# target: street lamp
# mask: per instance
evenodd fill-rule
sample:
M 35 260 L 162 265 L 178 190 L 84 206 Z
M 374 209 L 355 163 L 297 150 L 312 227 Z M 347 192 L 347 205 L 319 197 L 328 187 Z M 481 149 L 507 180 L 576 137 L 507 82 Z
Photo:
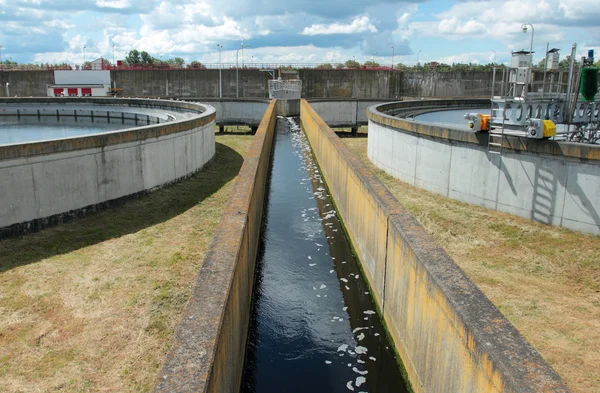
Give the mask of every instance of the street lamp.
M 524 94 L 526 95 L 526 94 L 530 80 L 530 75 L 531 73 L 533 56 L 532 52 L 534 36 L 534 28 L 532 24 L 526 23 L 521 26 L 523 33 L 527 33 L 527 26 L 531 27 L 532 33 L 531 32 L 530 51 L 529 55 L 530 57 L 529 68 L 527 76 L 527 82 L 525 88 Z
M 493 51 L 494 57 L 493 63 L 495 66 L 496 62 L 496 51 Z
M 221 56 L 221 51 L 223 47 L 222 45 L 218 44 L 217 45 L 219 49 L 219 97 L 222 98 L 222 83 Z
M 115 59 L 114 50 L 115 46 L 113 42 L 112 47 L 112 57 L 113 63 L 112 61 L 113 69 L 115 69 Z
M 86 51 L 86 45 L 84 45 L 83 48 L 83 61 L 82 70 L 85 65 L 86 57 L 85 49 Z
M 1 55 L 1 51 L 3 47 L 4 46 L 0 45 L 0 65 L 2 61 Z
M 393 72 L 394 66 L 394 46 L 392 45 L 389 46 L 392 48 L 392 66 L 391 68 Z
M 423 50 L 419 50 L 417 54 L 417 66 L 419 66 L 419 58 L 420 52 Z
M 251 45 L 246 44 L 242 44 L 240 48 L 236 51 L 236 97 L 239 97 L 239 52 L 241 49 L 242 51 L 244 47 L 248 47 Z
M 377 52 L 374 52 L 373 56 L 372 54 L 372 58 L 371 61 L 374 62 L 374 56 L 377 55 Z

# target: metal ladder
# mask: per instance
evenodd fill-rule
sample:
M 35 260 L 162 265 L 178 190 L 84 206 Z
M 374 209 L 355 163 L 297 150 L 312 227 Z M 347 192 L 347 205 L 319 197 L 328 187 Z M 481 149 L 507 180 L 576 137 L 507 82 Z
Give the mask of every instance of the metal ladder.
M 506 104 L 501 108 L 492 108 L 491 111 L 492 119 L 496 117 L 496 113 L 501 110 L 502 116 L 502 126 L 500 132 L 495 131 L 490 124 L 490 129 L 488 132 L 488 152 L 491 154 L 497 154 L 501 156 L 503 148 L 504 142 L 505 116 L 506 110 Z

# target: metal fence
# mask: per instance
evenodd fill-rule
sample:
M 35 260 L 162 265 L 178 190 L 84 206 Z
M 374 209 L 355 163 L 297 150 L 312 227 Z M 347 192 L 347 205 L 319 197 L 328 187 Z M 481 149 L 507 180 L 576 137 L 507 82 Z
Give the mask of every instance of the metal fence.
M 268 80 L 269 94 L 269 98 L 282 99 L 300 99 L 302 90 L 302 80 L 279 80 Z

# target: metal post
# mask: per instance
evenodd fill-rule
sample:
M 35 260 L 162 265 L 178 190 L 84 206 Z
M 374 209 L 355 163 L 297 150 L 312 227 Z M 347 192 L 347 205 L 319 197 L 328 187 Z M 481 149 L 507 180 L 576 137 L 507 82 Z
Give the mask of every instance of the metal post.
M 0 45 L 0 65 L 2 61 L 1 55 L 1 52 L 3 47 L 4 46 Z
M 236 51 L 236 97 L 239 97 L 239 51 L 241 50 L 242 50 L 242 52 L 244 47 L 248 47 L 250 45 L 245 44 L 241 44 L 243 45 Z
M 115 45 L 113 44 L 112 44 L 112 53 L 113 61 L 112 66 L 113 64 L 113 69 L 114 69 L 116 65 L 115 60 L 114 49 Z
M 417 54 L 417 64 L 415 65 L 419 66 L 419 58 L 420 52 L 423 50 L 419 50 Z
M 218 44 L 217 45 L 219 49 L 219 97 L 222 98 L 222 74 L 221 55 L 221 50 L 223 47 L 222 45 Z
M 83 59 L 82 70 L 85 65 L 85 53 L 86 47 L 84 44 L 83 49 Z
M 542 101 L 544 98 L 545 90 L 546 78 L 547 66 L 548 56 L 549 42 L 547 42 L 544 65 L 543 79 L 542 90 Z
M 532 50 L 534 37 L 534 28 L 532 24 L 526 23 L 521 26 L 522 29 L 525 34 L 527 31 L 527 26 L 530 26 L 532 31 L 530 45 L 530 50 L 529 54 L 530 58 L 530 62 L 528 71 L 526 79 L 526 83 L 524 88 L 523 97 L 526 97 L 528 89 L 529 84 L 531 80 L 532 64 L 533 58 L 533 54 Z
M 567 117 L 567 121 L 568 127 L 567 132 L 569 132 L 573 109 L 571 105 L 571 89 L 572 91 L 574 81 L 573 80 L 574 65 L 576 53 L 577 44 L 575 42 L 572 47 L 571 58 L 570 56 L 569 72 L 568 83 L 566 95 L 566 99 L 565 112 Z
M 392 66 L 391 68 L 393 72 L 394 69 L 394 46 L 392 45 L 389 46 L 392 48 Z

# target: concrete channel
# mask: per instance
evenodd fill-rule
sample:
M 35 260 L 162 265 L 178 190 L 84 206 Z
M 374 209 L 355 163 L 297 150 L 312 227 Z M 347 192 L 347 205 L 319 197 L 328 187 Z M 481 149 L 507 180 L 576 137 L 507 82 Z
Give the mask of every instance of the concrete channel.
M 300 102 L 300 118 L 303 131 L 278 131 L 272 176 L 265 204 L 277 113 L 276 100 L 272 100 L 260 124 L 253 145 L 243 165 L 204 262 L 173 345 L 156 380 L 154 392 L 393 391 L 405 389 L 395 357 L 401 360 L 410 389 L 418 393 L 541 392 L 564 393 L 571 392 L 562 379 L 501 313 L 361 161 L 352 154 L 305 99 Z
M 312 155 L 306 137 L 298 125 L 299 118 L 277 118 L 273 157 L 256 271 L 252 310 L 244 373 L 241 391 L 247 393 L 264 392 L 409 392 L 397 363 L 392 344 L 383 326 L 374 301 L 370 296 L 368 286 L 349 245 L 331 199 Z

